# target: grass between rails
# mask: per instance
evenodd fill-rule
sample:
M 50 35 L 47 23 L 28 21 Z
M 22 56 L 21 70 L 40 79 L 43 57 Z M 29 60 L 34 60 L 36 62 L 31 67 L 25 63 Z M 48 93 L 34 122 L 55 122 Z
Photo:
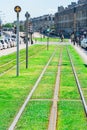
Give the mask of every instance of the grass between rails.
M 42 50 L 38 53 L 38 52 L 33 54 L 32 58 L 29 59 L 29 68 L 27 69 L 25 69 L 25 63 L 22 63 L 20 66 L 20 76 L 18 77 L 15 76 L 15 68 L 4 75 L 0 77 L 0 129 L 2 130 L 6 130 L 8 128 L 17 112 L 19 108 L 20 108 L 26 97 L 32 88 L 39 76 L 42 70 L 46 64 L 48 60 L 52 54 L 55 48 L 55 46 L 50 46 L 50 48 L 48 52 L 46 49 L 40 49 L 43 47 L 39 45 L 36 45 L 38 46 L 38 50 Z M 34 51 L 36 48 L 36 46 L 35 46 L 31 47 L 31 54 L 33 49 Z M 44 45 L 42 46 L 44 47 Z M 30 54 L 30 51 L 29 52 Z M 40 63 L 42 64 L 39 64 Z
M 21 118 L 21 119 L 18 123 L 15 129 L 16 130 L 47 130 L 49 118 L 51 105 L 52 105 L 52 102 L 48 101 L 31 101 L 27 106 L 24 112 L 22 117 Z
M 59 109 L 58 114 L 58 123 L 57 130 L 86 130 L 87 128 L 87 120 L 85 116 L 84 115 L 83 107 L 81 103 L 82 102 L 70 101 L 60 101 L 58 105 L 58 111 Z
M 31 53 L 32 57 L 29 58 L 29 68 L 25 70 L 25 62 L 21 64 L 20 69 L 20 76 L 18 77 L 14 76 L 15 74 L 15 69 L 12 70 L 0 78 L 0 129 L 2 130 L 6 130 L 12 121 L 18 110 L 21 106 L 28 93 L 29 93 L 35 83 L 41 72 L 51 55 L 54 50 L 55 46 L 50 46 L 50 48 L 48 52 L 45 48 L 44 51 L 39 44 L 38 46 L 37 44 L 38 50 L 41 50 L 38 54 L 38 51 L 35 53 L 36 48 L 34 46 L 30 51 L 29 49 L 29 54 L 31 50 Z M 78 90 L 75 83 L 71 68 L 68 56 L 67 55 L 66 49 L 63 49 L 63 59 L 61 75 L 61 80 L 60 87 L 61 85 L 60 92 L 60 100 L 58 104 L 58 120 L 57 129 L 60 130 L 86 130 L 87 128 L 86 121 L 87 121 L 85 116 L 84 111 L 82 104 L 79 99 L 80 99 L 80 97 L 78 93 Z M 48 122 L 49 118 L 50 110 L 52 103 L 53 102 L 47 101 L 31 101 L 27 106 L 25 111 L 24 111 L 23 115 L 18 123 L 16 127 L 17 130 L 46 130 L 48 126 Z M 53 94 L 54 85 L 53 84 L 55 83 L 56 71 L 58 67 L 57 65 L 58 63 L 58 59 L 59 51 L 58 51 L 47 69 L 47 70 L 38 87 L 32 98 L 51 98 Z M 71 47 L 69 48 L 73 54 L 73 59 L 74 61 L 76 56 L 78 55 L 74 53 L 76 52 L 72 52 L 73 49 Z M 78 66 L 77 71 L 79 67 L 77 62 L 76 66 Z M 81 74 L 79 69 L 78 74 Z M 79 65 L 82 66 L 82 63 Z M 82 71 L 85 72 L 85 71 L 86 70 Z M 51 78 L 48 77 L 50 76 Z M 42 90 L 41 88 L 42 85 Z M 86 97 L 86 92 L 85 95 Z
M 69 59 L 66 49 L 65 47 L 63 50 L 62 62 L 61 71 L 61 75 L 60 90 L 60 100 L 61 98 L 65 99 L 63 98 L 68 99 L 79 99 L 80 98 L 76 84 L 75 79 L 73 74 L 71 65 Z
M 42 100 L 44 101 L 39 101 L 39 105 L 38 102 L 37 98 L 38 99 L 42 99 L 40 98 L 44 99 L 48 99 L 53 97 L 55 83 L 57 70 L 58 68 L 58 62 L 59 58 L 60 46 L 59 48 L 49 65 L 46 71 L 39 84 L 32 97 L 33 98 L 37 99 L 33 102 L 31 101 L 22 115 L 18 123 L 17 122 L 16 130 L 21 130 L 19 129 L 24 130 L 26 129 L 31 130 L 46 130 L 48 128 L 48 124 L 50 112 L 51 107 L 52 103 L 53 102 L 46 101 Z M 47 114 L 47 112 L 48 108 L 49 110 Z M 31 107 L 31 102 L 32 102 L 32 106 Z M 46 103 L 46 106 L 43 104 Z M 49 106 L 50 103 L 50 108 Z M 45 118 L 46 115 L 46 120 Z
M 60 88 L 59 99 L 60 99 L 58 103 L 58 117 L 57 130 L 86 130 L 87 128 L 87 122 L 84 110 L 82 103 L 80 99 L 80 97 L 75 81 L 72 71 L 71 66 L 69 60 L 69 58 L 66 51 L 66 47 L 65 50 L 63 48 L 63 55 L 61 71 L 61 77 Z M 78 55 L 73 52 L 72 54 L 76 56 L 77 57 Z
M 31 105 L 30 108 L 28 104 L 28 106 L 22 115 L 22 116 L 19 121 L 16 127 L 17 129 L 21 129 L 24 130 L 22 129 L 26 130 L 24 129 L 33 130 L 37 130 L 41 129 L 42 130 L 46 130 L 48 128 L 48 124 L 50 112 L 51 106 L 50 104 L 50 108 L 47 103 L 47 107 L 45 109 L 44 102 L 48 103 L 47 102 L 50 103 L 47 101 L 40 101 L 39 105 L 38 103 L 39 102 L 35 100 L 34 102 L 38 105 L 36 106 L 33 105 L 33 115 L 30 113 L 31 109 Z M 41 98 L 44 99 L 48 99 L 53 97 L 54 87 L 56 76 L 57 69 L 58 67 L 58 62 L 60 46 L 59 49 L 56 53 L 49 65 L 44 75 L 32 97 L 32 98 L 41 99 Z M 47 114 L 46 115 L 46 120 L 44 120 L 45 115 L 44 110 L 47 113 L 47 110 L 49 108 L 49 115 Z M 23 123 L 24 121 L 25 123 L 25 124 L 24 126 Z M 26 118 L 26 122 L 25 122 L 25 118 Z M 29 113 L 29 114 L 26 113 L 30 112 Z M 54 65 L 55 63 L 55 67 Z M 38 118 L 37 116 L 38 114 Z M 33 121 L 32 119 L 33 117 Z
M 42 99 L 44 98 L 49 99 L 53 97 L 54 89 L 55 85 L 56 77 L 58 66 L 59 55 L 60 49 L 56 52 L 56 53 L 49 65 L 46 71 L 39 84 L 32 97 L 33 98 L 37 98 L 35 99 L 41 98 L 39 99 L 43 98 Z

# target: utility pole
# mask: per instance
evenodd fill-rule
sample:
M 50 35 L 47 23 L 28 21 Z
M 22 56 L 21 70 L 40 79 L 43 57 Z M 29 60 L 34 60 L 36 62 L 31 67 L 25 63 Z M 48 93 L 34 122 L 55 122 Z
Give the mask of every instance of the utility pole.
M 28 26 L 29 22 L 29 19 L 30 15 L 27 11 L 25 15 L 26 19 L 26 70 L 28 67 L 28 28 L 29 24 Z
M 76 29 L 76 7 L 74 7 L 74 27 L 73 25 L 74 31 L 74 44 L 75 46 L 75 41 Z
M 50 29 L 48 25 L 47 32 L 48 36 L 47 37 L 47 50 L 49 50 L 49 37 Z

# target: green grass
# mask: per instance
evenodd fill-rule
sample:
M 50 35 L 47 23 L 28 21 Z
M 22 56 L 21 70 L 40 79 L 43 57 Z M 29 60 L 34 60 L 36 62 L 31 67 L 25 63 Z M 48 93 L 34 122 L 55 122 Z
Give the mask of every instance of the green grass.
M 15 129 L 16 130 L 46 130 L 48 128 L 48 124 L 50 112 L 51 105 L 52 103 L 48 101 L 30 101 L 30 102 L 27 106 L 24 112 L 17 125 Z
M 47 42 L 47 37 L 43 38 L 33 38 L 33 41 L 34 39 L 37 43 L 37 41 L 42 42 Z M 62 40 L 59 38 L 53 38 L 49 37 L 49 42 L 60 42 Z M 68 39 L 64 39 L 64 42 L 68 42 Z
M 17 130 L 45 130 L 48 128 L 48 124 L 49 118 L 52 102 L 48 101 L 44 101 L 44 99 L 49 99 L 53 98 L 55 82 L 56 82 L 56 77 L 58 66 L 59 52 L 60 48 L 63 48 L 63 57 L 61 67 L 61 71 L 60 90 L 59 94 L 58 113 L 58 118 L 57 129 L 60 130 L 86 130 L 87 128 L 86 123 L 86 119 L 83 107 L 80 98 L 77 87 L 75 82 L 70 63 L 69 58 L 66 51 L 66 47 L 60 46 L 56 52 L 54 57 L 49 65 L 38 86 L 32 97 L 32 99 L 36 101 L 30 101 L 22 115 L 16 127 Z M 25 60 L 24 62 L 20 64 L 20 76 L 16 78 L 16 70 L 15 68 L 10 71 L 2 76 L 0 78 L 0 130 L 6 130 L 10 125 L 13 119 L 32 88 L 39 76 L 47 62 L 57 46 L 52 44 L 49 48 L 48 52 L 45 45 L 34 45 L 36 46 L 29 47 L 29 67 L 27 70 L 25 67 Z M 74 62 L 78 75 L 79 79 L 81 79 L 82 89 L 84 93 L 86 99 L 87 99 L 86 88 L 87 83 L 86 80 L 87 75 L 86 73 L 87 69 L 80 57 L 77 54 L 69 45 L 69 49 L 72 55 L 72 58 Z M 0 65 L 2 65 L 7 62 L 8 62 L 14 58 L 15 58 L 15 53 L 14 53 L 7 56 L 0 57 Z M 20 54 L 21 54 L 23 61 L 25 58 L 25 50 L 21 50 Z M 42 97 L 43 101 L 38 101 L 38 99 L 41 99 Z
M 87 128 L 87 123 L 86 116 L 85 116 L 83 107 L 81 102 L 77 101 L 60 101 L 58 105 L 58 121 L 57 130 L 86 130 Z
M 73 50 L 75 49 L 70 46 L 69 47 L 69 50 L 71 54 L 72 59 L 74 63 L 74 64 L 77 74 L 78 77 L 81 85 L 81 87 L 84 91 L 85 88 L 87 88 L 87 77 L 86 79 L 87 75 L 87 67 L 86 63 L 85 65 L 83 59 L 77 54 L 76 50 Z M 85 98 L 86 96 L 86 92 L 85 94 L 83 90 L 84 96 Z
M 33 98 L 44 98 L 49 99 L 53 97 L 55 84 L 56 80 L 56 78 L 58 67 L 59 54 L 59 50 L 58 50 L 50 63 L 43 77 L 42 78 L 42 79 L 39 84 L 39 85 L 35 91 L 32 97 Z
M 58 115 L 57 130 L 86 130 L 87 128 L 87 122 L 84 110 L 84 108 L 82 104 L 78 90 L 76 84 L 70 63 L 69 58 L 67 54 L 66 49 L 63 49 L 63 55 L 61 71 L 61 77 L 59 99 L 60 99 L 58 105 Z M 73 61 L 76 69 L 76 67 L 78 68 L 82 67 L 83 62 L 82 61 L 78 55 L 71 46 L 68 46 L 71 54 L 73 58 Z M 73 49 L 73 53 L 72 51 Z M 78 70 L 77 68 L 76 70 Z
M 68 86 L 66 87 L 71 86 L 75 87 L 76 85 L 76 84 L 73 73 L 64 73 L 66 72 L 63 73 L 62 71 L 61 76 L 61 86 Z
M 16 65 L 16 53 L 14 53 L 4 56 L 0 57 L 0 73 L 2 73 L 7 70 L 8 70 L 14 66 Z M 38 51 L 38 53 L 43 49 L 45 49 L 45 46 L 41 46 L 39 50 L 39 48 L 36 44 L 35 46 L 35 51 L 33 46 L 31 46 L 29 48 L 29 57 L 34 57 L 32 56 L 36 54 L 36 56 Z M 19 60 L 20 58 L 20 62 L 24 61 L 26 58 L 25 59 L 26 53 L 25 49 L 24 49 L 20 51 L 20 56 Z M 7 65 L 7 63 L 8 63 L 8 64 Z M 3 65 L 4 65 L 4 66 L 3 67 Z
M 65 99 L 79 99 L 78 90 L 77 91 L 75 87 L 77 86 L 73 87 L 75 86 L 68 86 L 70 87 L 65 86 L 67 87 L 62 87 L 61 91 L 60 92 L 60 98 Z
M 27 70 L 25 67 L 25 62 L 20 64 L 20 76 L 18 77 L 16 77 L 16 70 L 15 68 L 10 71 L 2 76 L 0 78 L 0 110 L 1 110 L 0 113 L 0 130 L 6 130 L 8 128 L 12 121 L 14 117 L 18 111 L 25 99 L 28 94 L 31 90 L 36 81 L 40 75 L 44 67 L 48 61 L 54 50 L 56 46 L 50 46 L 50 47 L 49 51 L 46 50 L 44 45 L 40 46 L 41 45 L 35 45 L 37 46 L 32 46 L 29 51 L 29 52 L 32 57 L 30 58 L 29 59 L 29 67 Z M 4 61 L 3 59 L 2 62 L 5 61 L 5 57 L 3 57 Z M 35 52 L 36 48 L 38 48 L 37 52 Z M 33 52 L 33 56 L 32 54 Z M 42 49 L 43 48 L 45 49 Z M 14 58 L 14 55 L 13 56 Z
M 61 73 L 60 88 L 60 98 L 65 99 L 79 99 L 80 98 L 76 84 L 75 79 L 73 74 L 71 65 L 70 64 L 69 58 L 65 47 L 63 50 L 63 56 L 62 60 Z

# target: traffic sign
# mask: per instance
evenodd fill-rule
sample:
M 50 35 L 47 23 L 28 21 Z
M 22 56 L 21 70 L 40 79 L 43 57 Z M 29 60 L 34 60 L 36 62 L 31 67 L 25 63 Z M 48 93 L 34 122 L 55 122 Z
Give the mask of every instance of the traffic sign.
M 17 13 L 21 11 L 21 7 L 20 6 L 16 6 L 14 9 L 16 13 L 17 11 Z
M 25 17 L 28 18 L 30 17 L 30 14 L 27 12 L 26 11 Z

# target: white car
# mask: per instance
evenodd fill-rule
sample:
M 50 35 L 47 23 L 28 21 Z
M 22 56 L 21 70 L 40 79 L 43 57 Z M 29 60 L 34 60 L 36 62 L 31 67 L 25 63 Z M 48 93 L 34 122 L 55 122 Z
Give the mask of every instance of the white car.
M 3 48 L 3 46 L 1 42 L 0 43 L 0 50 L 4 49 Z
M 8 40 L 10 44 L 11 47 L 14 47 L 14 43 L 10 37 L 9 36 Z
M 7 47 L 10 48 L 11 46 L 10 45 L 10 41 L 9 43 L 8 39 L 5 39 L 6 44 L 7 42 Z
M 12 34 L 11 37 L 11 39 L 16 39 L 16 35 L 14 34 Z
M 87 46 L 87 38 L 84 38 L 81 42 L 81 47 L 85 48 L 86 50 Z
M 12 42 L 13 41 L 15 47 L 16 45 L 17 39 L 15 34 L 12 34 L 11 37 Z
M 2 43 L 3 49 L 6 49 L 7 47 L 7 43 L 2 39 L 0 39 L 0 43 Z
M 11 39 L 13 43 L 14 48 L 16 45 L 16 40 L 15 39 Z

